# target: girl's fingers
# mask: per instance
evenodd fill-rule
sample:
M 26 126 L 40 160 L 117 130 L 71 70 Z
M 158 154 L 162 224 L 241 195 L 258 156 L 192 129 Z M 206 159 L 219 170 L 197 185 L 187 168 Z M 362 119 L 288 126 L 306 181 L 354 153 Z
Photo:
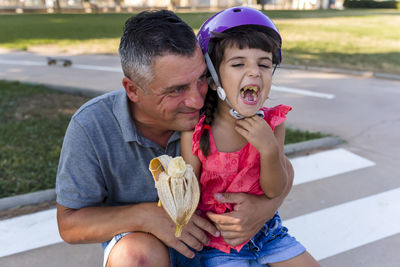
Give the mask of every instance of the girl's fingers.
M 244 128 L 248 128 L 252 127 L 252 122 L 248 119 L 250 118 L 243 118 L 245 119 L 238 120 L 236 121 L 236 125 L 237 125 Z
M 246 139 L 247 139 L 248 134 L 248 130 L 245 129 L 239 126 L 236 126 L 235 129 L 236 131 Z

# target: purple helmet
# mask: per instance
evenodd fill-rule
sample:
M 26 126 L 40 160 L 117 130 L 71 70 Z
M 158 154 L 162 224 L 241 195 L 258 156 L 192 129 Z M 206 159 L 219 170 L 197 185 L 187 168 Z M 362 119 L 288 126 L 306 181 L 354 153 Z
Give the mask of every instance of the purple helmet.
M 223 32 L 228 29 L 244 25 L 255 25 L 264 26 L 276 32 L 279 38 L 281 43 L 282 43 L 281 37 L 276 27 L 272 21 L 265 14 L 258 10 L 252 8 L 246 7 L 233 7 L 224 10 L 214 15 L 207 20 L 201 27 L 197 35 L 198 40 L 203 53 L 209 52 L 209 42 L 212 37 L 212 33 L 219 33 Z M 281 62 L 281 49 L 279 49 L 279 62 Z

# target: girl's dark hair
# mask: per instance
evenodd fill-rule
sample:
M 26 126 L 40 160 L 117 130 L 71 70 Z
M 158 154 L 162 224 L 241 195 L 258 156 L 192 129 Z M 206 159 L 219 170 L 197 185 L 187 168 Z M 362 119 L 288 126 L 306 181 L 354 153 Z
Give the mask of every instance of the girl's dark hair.
M 260 49 L 267 52 L 271 52 L 273 56 L 273 64 L 279 64 L 280 57 L 281 41 L 278 35 L 272 30 L 267 29 L 267 28 L 255 25 L 246 25 L 233 28 L 221 33 L 214 33 L 214 35 L 210 42 L 210 44 L 213 48 L 210 54 L 210 57 L 219 76 L 219 68 L 224 56 L 225 49 L 229 47 L 236 47 L 240 49 L 249 48 Z M 208 92 L 205 99 L 204 109 L 203 107 L 205 117 L 204 124 L 211 126 L 218 101 L 218 97 L 216 91 L 209 88 Z M 209 129 L 204 129 L 200 139 L 200 149 L 206 158 L 210 152 L 209 133 Z M 208 72 L 208 77 L 212 76 Z

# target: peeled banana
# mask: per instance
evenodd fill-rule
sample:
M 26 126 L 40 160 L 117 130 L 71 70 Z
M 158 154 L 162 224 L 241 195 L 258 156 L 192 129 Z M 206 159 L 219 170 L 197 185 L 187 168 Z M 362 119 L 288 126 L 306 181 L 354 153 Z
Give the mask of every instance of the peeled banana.
M 162 206 L 174 222 L 176 225 L 175 237 L 180 237 L 183 228 L 189 221 L 197 207 L 200 196 L 200 191 L 197 179 L 192 168 L 189 164 L 186 164 L 182 157 L 177 157 L 173 158 L 167 155 L 162 155 L 151 160 L 149 167 L 155 181 L 155 186 L 157 190 L 159 198 L 158 206 Z

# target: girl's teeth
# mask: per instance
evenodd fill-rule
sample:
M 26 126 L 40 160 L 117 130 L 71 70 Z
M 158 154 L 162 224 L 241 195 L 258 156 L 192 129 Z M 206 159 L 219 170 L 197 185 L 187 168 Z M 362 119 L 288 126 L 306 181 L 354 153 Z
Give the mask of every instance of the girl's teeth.
M 245 87 L 242 89 L 240 91 L 241 96 L 246 99 L 248 98 L 252 98 L 251 100 L 247 99 L 250 101 L 254 101 L 253 100 L 257 99 L 258 93 L 258 88 L 254 86 L 247 86 L 249 87 Z M 247 93 L 247 97 L 246 94 L 246 93 L 249 89 L 250 91 L 251 92 Z

